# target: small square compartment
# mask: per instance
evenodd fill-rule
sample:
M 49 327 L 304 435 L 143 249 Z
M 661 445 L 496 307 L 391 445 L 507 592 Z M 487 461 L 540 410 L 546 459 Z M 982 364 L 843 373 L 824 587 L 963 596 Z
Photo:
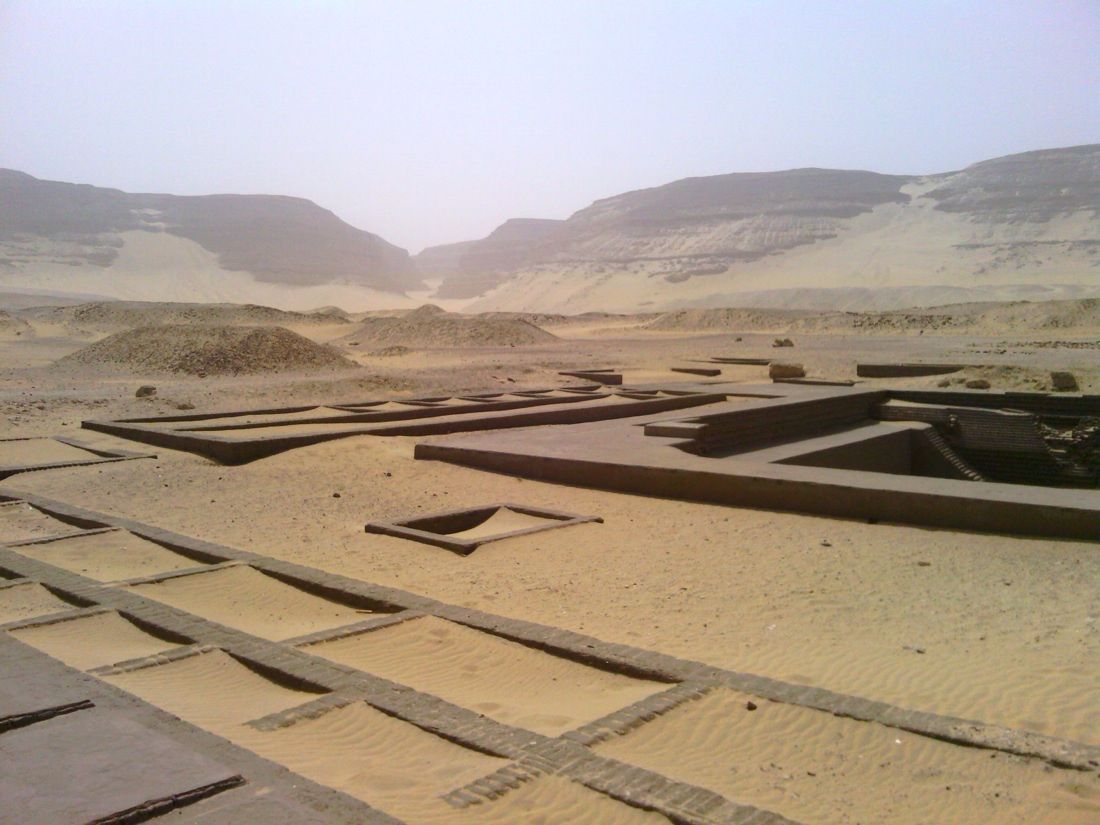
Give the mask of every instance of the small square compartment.
M 433 545 L 467 555 L 483 544 L 503 539 L 581 523 L 603 523 L 602 517 L 581 515 L 509 503 L 498 503 L 478 507 L 451 511 L 386 522 L 373 522 L 366 525 L 365 532 L 395 536 Z

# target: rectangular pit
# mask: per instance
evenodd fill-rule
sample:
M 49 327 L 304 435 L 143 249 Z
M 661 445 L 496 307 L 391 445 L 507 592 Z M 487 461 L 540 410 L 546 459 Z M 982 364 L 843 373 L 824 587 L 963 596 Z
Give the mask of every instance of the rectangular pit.
M 500 503 L 387 522 L 376 522 L 365 525 L 366 532 L 400 537 L 445 548 L 466 555 L 485 543 L 582 523 L 602 523 L 602 517 L 586 516 L 508 503 Z
M 147 576 L 195 567 L 212 561 L 209 557 L 191 557 L 123 530 L 95 531 L 84 535 L 20 545 L 12 549 L 20 554 L 98 581 L 108 582 Z
M 116 612 L 109 611 L 65 620 L 24 627 L 10 631 L 11 635 L 74 668 L 86 670 L 144 657 L 170 650 L 190 640 L 172 639 L 154 633 L 151 628 L 144 628 Z
M 231 739 L 240 733 L 241 726 L 252 719 L 298 706 L 316 698 L 324 692 L 295 683 L 290 679 L 280 682 L 220 650 L 212 650 L 166 663 L 102 676 L 104 680 L 151 703 L 187 721 Z
M 0 502 L 0 543 L 34 539 L 73 532 L 76 528 L 71 524 L 49 515 L 23 501 Z
M 237 741 L 263 757 L 279 763 L 312 780 L 341 791 L 411 821 L 424 821 L 427 810 L 446 811 L 446 804 L 436 797 L 505 766 L 509 761 L 470 750 L 375 709 L 360 701 L 271 730 L 242 729 Z
M 210 620 L 269 640 L 278 641 L 358 622 L 375 614 L 391 612 L 386 608 L 364 601 L 356 605 L 350 596 L 345 603 L 330 599 L 245 565 L 238 565 L 129 586 L 130 590 L 142 596 L 165 603 Z
M 71 610 L 84 605 L 68 599 L 39 583 L 27 581 L 17 581 L 0 586 L 0 624 L 19 621 Z

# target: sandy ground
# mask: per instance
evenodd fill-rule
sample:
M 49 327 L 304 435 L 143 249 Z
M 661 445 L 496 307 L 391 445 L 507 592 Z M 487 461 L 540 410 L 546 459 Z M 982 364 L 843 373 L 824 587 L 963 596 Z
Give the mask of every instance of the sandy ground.
M 113 611 L 77 619 L 26 628 L 13 632 L 15 637 L 76 668 L 85 670 L 163 652 L 175 647 L 173 643 L 146 632 Z
M 596 749 L 602 753 L 806 822 L 875 823 L 1006 823 L 1063 825 L 1096 822 L 1097 788 L 1085 789 L 1031 761 L 959 747 L 872 723 L 861 723 L 794 706 L 764 702 L 731 691 L 717 690 Z M 831 812 L 822 820 L 822 807 Z
M 95 454 L 52 439 L 28 439 L 20 440 L 0 441 L 0 466 L 26 466 L 44 463 L 91 460 L 96 458 Z
M 529 481 L 411 458 L 415 439 L 360 436 L 285 453 L 240 467 L 225 467 L 188 453 L 160 450 L 158 459 L 22 474 L 2 485 L 157 524 L 165 528 L 457 603 L 722 666 L 1100 745 L 1100 555 L 1095 544 L 877 524 L 647 498 Z M 1062 772 L 816 714 L 767 704 L 747 720 L 735 694 L 706 697 L 605 746 L 608 752 L 811 822 L 1083 822 L 1100 820 L 1100 793 L 1095 775 Z M 45 336 L 0 347 L 0 436 L 75 434 L 92 444 L 134 448 L 130 443 L 78 429 L 80 419 L 177 414 L 182 403 L 213 410 L 525 389 L 571 384 L 556 373 L 569 367 L 623 367 L 628 380 L 686 380 L 667 368 L 714 355 L 772 357 L 771 333 L 704 335 L 647 333 L 617 323 L 618 329 L 575 327 L 555 331 L 563 340 L 542 347 L 419 351 L 388 358 L 354 355 L 366 369 L 336 374 L 208 379 L 63 372 L 43 365 L 86 342 Z M 313 698 L 268 682 L 227 657 L 210 654 L 111 679 L 158 705 L 415 822 L 663 822 L 557 779 L 541 779 L 473 813 L 420 806 L 418 788 L 436 787 L 482 766 L 440 754 L 438 741 L 415 746 L 417 730 L 357 737 L 371 713 L 341 711 L 259 741 L 241 722 Z M 1100 392 L 1095 333 L 1070 336 L 1022 329 L 1015 336 L 797 335 L 782 359 L 803 362 L 811 375 L 851 379 L 856 360 L 929 360 L 987 364 L 946 378 L 988 377 L 996 388 L 1039 388 L 1053 369 L 1072 369 L 1085 392 Z M 469 646 L 419 620 L 365 635 L 375 641 L 357 662 L 498 718 L 552 729 L 601 711 L 591 703 L 619 689 L 612 685 L 569 683 L 550 719 L 532 721 L 531 696 L 554 697 L 538 680 L 554 673 L 550 663 L 509 664 L 512 653 L 486 654 L 484 671 L 455 679 Z M 364 523 L 504 501 L 601 516 L 605 520 L 488 543 L 467 557 L 403 539 L 363 533 Z M 177 596 L 199 579 L 242 575 L 232 569 L 157 584 L 163 599 L 275 639 L 360 620 L 364 615 L 324 601 L 275 608 L 270 583 L 238 582 Z M 357 771 L 333 755 L 360 746 L 365 761 L 390 738 L 407 745 L 407 759 L 389 776 Z M 70 530 L 19 507 L 0 507 L 0 539 L 10 540 Z M 723 367 L 722 380 L 764 381 L 764 367 Z M 626 704 L 650 688 L 626 685 L 611 704 Z M 0 618 L 23 609 L 0 588 Z M 232 698 L 244 692 L 263 700 L 237 709 Z M 150 400 L 132 397 L 138 384 L 159 388 Z M 882 383 L 935 386 L 940 377 Z M 393 786 L 419 773 L 404 794 Z M 416 768 L 420 758 L 434 760 L 432 772 Z M 227 700 L 212 711 L 211 689 Z
M 309 646 L 308 652 L 430 693 L 505 723 L 554 737 L 666 688 L 667 685 L 604 672 L 433 617 L 424 617 L 372 632 Z
M 25 546 L 19 552 L 27 556 L 90 578 L 105 582 L 148 576 L 197 566 L 199 562 L 124 531 L 106 532 Z
M 75 605 L 68 603 L 40 584 L 32 582 L 11 585 L 0 589 L 0 624 L 74 609 Z
M 372 615 L 370 611 L 357 609 L 312 595 L 247 566 L 235 566 L 197 574 L 182 576 L 130 587 L 134 592 L 208 618 L 215 621 L 267 639 L 280 640 L 306 635 L 317 631 L 354 623 Z

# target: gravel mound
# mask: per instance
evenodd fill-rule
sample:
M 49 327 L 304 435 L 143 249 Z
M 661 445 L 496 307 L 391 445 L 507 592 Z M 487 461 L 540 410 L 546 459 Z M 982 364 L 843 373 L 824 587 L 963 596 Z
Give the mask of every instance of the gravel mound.
M 349 367 L 354 365 L 332 348 L 319 344 L 281 327 L 253 326 L 159 325 L 141 327 L 113 334 L 59 360 L 57 366 L 103 366 L 138 372 L 163 372 L 199 375 L 225 375 Z
M 427 305 L 398 317 L 368 317 L 360 321 L 353 331 L 337 340 L 346 345 L 356 344 L 380 347 L 407 346 L 418 348 L 443 347 L 518 346 L 552 342 L 557 340 L 556 336 L 524 320 L 513 318 L 470 316 L 446 312 L 433 305 Z

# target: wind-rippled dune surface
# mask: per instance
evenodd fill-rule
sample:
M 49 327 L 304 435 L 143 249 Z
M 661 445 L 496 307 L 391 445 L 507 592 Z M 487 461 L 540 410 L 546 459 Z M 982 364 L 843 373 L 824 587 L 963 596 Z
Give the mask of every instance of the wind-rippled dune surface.
M 200 562 L 125 531 L 111 531 L 21 547 L 16 551 L 21 554 L 99 581 L 115 581 L 120 579 L 135 578 L 199 566 Z
M 148 633 L 116 613 L 109 612 L 76 619 L 12 631 L 12 636 L 75 668 L 85 670 L 147 656 L 174 648 L 175 644 Z
M 306 647 L 305 651 L 402 683 L 504 722 L 548 735 L 556 735 L 626 706 L 666 687 L 659 683 L 636 679 L 595 669 L 437 618 L 427 616 L 384 629 Z
M 1100 821 L 1100 782 L 1094 774 L 1052 768 L 1042 762 L 979 749 L 965 748 L 872 723 L 851 720 L 797 706 L 773 703 L 721 688 L 696 701 L 687 703 L 626 735 L 596 746 L 600 754 L 656 771 L 688 783 L 706 787 L 735 800 L 775 811 L 798 821 L 844 825 L 872 822 L 900 825 L 994 823 L 1002 825 L 1083 825 Z
M 359 621 L 369 615 L 371 611 L 360 610 L 313 595 L 246 566 L 235 566 L 204 573 L 177 577 L 158 582 L 136 585 L 130 589 L 143 596 L 172 605 L 210 620 L 271 640 L 287 639 Z
M 1057 663 L 1059 658 L 1036 650 L 1023 661 L 1008 661 L 992 656 L 940 655 L 923 667 L 911 663 L 899 668 L 897 651 L 880 649 L 830 662 L 818 662 L 813 669 L 814 679 L 787 671 L 787 676 L 799 681 L 884 700 L 907 707 L 952 715 L 1094 744 L 1100 742 L 1100 705 L 1096 697 L 1100 683 L 1100 665 L 1084 660 Z M 805 671 L 806 660 L 791 664 Z

